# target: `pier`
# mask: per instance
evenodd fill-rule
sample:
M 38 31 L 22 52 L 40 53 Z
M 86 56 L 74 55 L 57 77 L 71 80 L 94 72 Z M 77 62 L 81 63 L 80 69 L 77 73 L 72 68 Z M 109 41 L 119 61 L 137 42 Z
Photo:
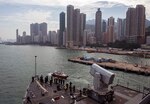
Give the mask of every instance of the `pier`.
M 78 63 L 88 65 L 93 65 L 91 64 L 95 63 L 101 66 L 102 67 L 107 68 L 105 69 L 117 70 L 126 72 L 138 74 L 143 75 L 149 76 L 150 74 L 150 66 L 142 66 L 137 64 L 133 64 L 124 62 L 117 62 L 119 61 L 111 62 L 96 62 L 93 60 L 85 60 L 81 58 L 83 57 L 74 57 L 76 58 L 71 58 L 67 60 L 71 62 Z

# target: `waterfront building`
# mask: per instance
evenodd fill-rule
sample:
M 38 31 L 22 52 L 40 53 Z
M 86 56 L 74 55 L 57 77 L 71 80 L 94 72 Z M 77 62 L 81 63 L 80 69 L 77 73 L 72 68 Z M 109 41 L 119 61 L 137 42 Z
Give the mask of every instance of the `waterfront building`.
M 102 41 L 103 39 L 102 43 L 104 44 L 107 44 L 108 42 L 108 33 L 107 32 L 103 32 L 103 35 L 102 38 L 103 36 Z
M 16 29 L 16 41 L 18 44 L 19 40 L 19 36 L 18 29 Z
M 34 23 L 30 24 L 30 34 L 32 38 L 32 42 L 35 43 L 44 43 L 45 39 L 43 41 L 43 38 L 47 36 L 47 23 L 44 22 L 40 24 L 38 23 L 32 24 Z M 34 41 L 34 39 L 35 39 L 35 40 Z
M 83 40 L 85 27 L 86 21 L 86 14 L 82 13 L 80 15 L 80 31 L 79 42 L 79 46 L 82 46 L 83 44 Z
M 49 33 L 50 41 L 51 45 L 58 45 L 58 37 L 59 31 L 58 33 L 55 31 L 49 31 Z
M 73 24 L 74 25 L 73 28 L 73 42 L 75 46 L 78 46 L 80 42 L 79 40 L 80 38 L 80 26 L 81 28 L 80 23 L 81 23 L 80 20 L 80 9 L 75 9 L 74 11 Z
M 150 36 L 147 36 L 146 39 L 146 44 L 149 45 L 150 45 Z
M 105 20 L 103 20 L 102 25 L 102 33 L 105 32 L 106 32 L 106 28 L 107 24 Z
M 122 32 L 123 30 L 123 36 L 122 34 L 121 40 L 126 40 L 126 36 L 127 38 L 126 33 L 126 19 L 123 19 L 123 25 L 122 30 L 123 28 Z
M 42 34 L 42 36 L 47 35 L 47 23 L 44 22 L 40 24 L 40 30 Z
M 66 43 L 66 47 L 73 47 L 73 24 L 74 10 L 74 6 L 70 5 L 68 5 L 67 8 L 67 34 L 66 38 L 67 36 L 66 40 L 67 38 Z
M 133 43 L 144 44 L 145 42 L 145 7 L 142 5 L 137 5 L 136 8 L 128 8 L 128 9 L 126 13 L 126 29 L 127 39 L 129 43 Z
M 25 30 L 22 34 L 22 35 L 21 39 L 23 44 L 27 43 L 26 42 L 26 34 Z
M 102 39 L 101 26 L 102 14 L 100 10 L 100 8 L 98 8 L 98 11 L 96 13 L 95 18 L 96 16 L 95 23 L 95 31 L 96 43 L 99 44 L 101 43 Z
M 22 42 L 22 38 L 19 34 L 19 30 L 17 28 L 16 31 L 16 42 L 19 44 L 23 43 Z
M 106 38 L 108 38 L 107 43 L 111 43 L 115 41 L 115 37 L 114 26 L 114 19 L 111 15 L 110 19 L 109 17 L 108 20 L 107 33 L 108 37 Z
M 34 23 L 30 24 L 30 34 L 32 38 L 32 42 L 34 43 L 35 42 L 39 42 L 37 39 L 37 37 L 40 37 L 38 36 L 40 33 L 40 27 L 38 23 L 32 24 Z M 36 39 L 35 37 L 36 35 Z M 37 40 L 34 40 L 35 39 Z
M 70 48 L 74 46 L 82 46 L 83 44 L 83 39 L 85 27 L 86 21 L 86 14 L 82 13 L 80 13 L 80 9 L 73 9 L 75 8 L 71 5 L 68 5 L 67 8 L 67 28 L 66 35 L 67 33 L 65 40 L 66 38 L 66 47 L 69 47 Z
M 40 31 L 39 29 L 40 33 L 40 43 L 46 43 L 47 31 L 47 23 L 44 22 L 40 24 Z
M 87 30 L 84 30 L 83 41 L 83 45 L 85 48 L 87 44 L 87 40 L 88 32 Z
M 63 46 L 67 45 L 66 44 L 66 28 L 65 31 L 63 33 Z
M 59 34 L 59 39 L 58 44 L 59 46 L 63 46 L 63 34 L 65 30 L 65 14 L 66 13 L 62 12 L 60 14 L 59 27 L 59 31 L 60 29 Z
M 124 34 L 124 29 L 123 31 L 124 25 L 123 23 L 124 19 L 118 18 L 117 21 L 117 29 L 116 40 L 120 40 L 119 41 L 123 40 Z

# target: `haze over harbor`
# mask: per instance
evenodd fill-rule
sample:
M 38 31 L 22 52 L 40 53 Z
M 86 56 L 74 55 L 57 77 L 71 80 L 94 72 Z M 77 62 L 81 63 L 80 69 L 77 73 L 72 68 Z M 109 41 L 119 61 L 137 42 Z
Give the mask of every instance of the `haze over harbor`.
M 19 1 L 21 0 L 10 1 L 0 0 L 0 14 L 1 12 L 0 21 L 0 36 L 3 40 L 10 39 L 15 39 L 15 31 L 18 27 L 21 32 L 26 31 L 28 35 L 30 32 L 29 28 L 29 24 L 36 22 L 40 23 L 41 22 L 47 22 L 49 27 L 48 26 L 48 30 L 57 30 L 59 26 L 59 18 L 58 14 L 61 12 L 66 10 L 66 6 L 69 4 L 71 4 L 75 6 L 76 8 L 80 8 L 82 12 L 86 13 L 87 15 L 87 20 L 89 20 L 94 19 L 95 11 L 98 9 L 96 8 L 101 8 L 102 12 L 105 12 L 105 14 L 103 14 L 103 18 L 106 19 L 110 17 L 110 16 L 114 16 L 116 18 L 120 17 L 121 18 L 125 18 L 125 13 L 128 7 L 134 7 L 138 4 L 143 4 L 146 8 L 146 18 L 149 19 L 150 15 L 148 11 L 149 9 L 149 1 L 147 0 L 138 1 L 122 0 L 123 1 L 117 0 L 106 1 L 98 0 L 91 1 L 89 0 L 80 1 L 72 0 L 66 0 L 60 1 L 62 0 L 52 1 L 47 0 L 37 1 L 23 1 L 25 0 Z M 9 32 L 7 27 L 12 27 L 10 28 L 9 28 Z

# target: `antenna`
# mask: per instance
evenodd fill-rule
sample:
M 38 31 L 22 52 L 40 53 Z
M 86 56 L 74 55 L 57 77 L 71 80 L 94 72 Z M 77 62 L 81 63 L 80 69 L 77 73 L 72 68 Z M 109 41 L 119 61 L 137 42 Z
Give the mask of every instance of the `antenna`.
M 37 74 L 36 69 L 36 60 L 37 56 L 35 56 L 35 78 Z

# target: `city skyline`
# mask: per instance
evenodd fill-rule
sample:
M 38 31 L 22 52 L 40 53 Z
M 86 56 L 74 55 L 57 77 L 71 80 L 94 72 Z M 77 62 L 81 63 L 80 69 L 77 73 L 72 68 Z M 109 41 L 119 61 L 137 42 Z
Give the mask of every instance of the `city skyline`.
M 49 2 L 46 0 L 42 1 L 40 5 L 40 2 L 34 2 L 32 1 L 30 2 L 15 0 L 13 2 L 9 1 L 0 0 L 0 9 L 1 7 L 0 14 L 1 12 L 0 21 L 0 37 L 5 40 L 6 39 L 15 39 L 15 31 L 17 28 L 22 32 L 18 34 L 22 34 L 23 31 L 26 31 L 27 35 L 30 35 L 29 24 L 39 22 L 44 22 L 48 23 L 48 30 L 55 30 L 59 29 L 59 13 L 63 11 L 66 11 L 66 5 L 70 4 L 75 6 L 75 8 L 79 8 L 83 13 L 87 14 L 87 20 L 94 19 L 95 17 L 95 13 L 98 8 L 101 8 L 101 10 L 103 13 L 102 18 L 107 20 L 110 16 L 112 16 L 117 19 L 118 17 L 121 18 L 125 18 L 126 12 L 128 8 L 128 7 L 132 6 L 135 7 L 136 4 L 145 4 L 147 5 L 143 5 L 147 8 L 146 11 L 146 16 L 148 20 L 150 16 L 148 12 L 147 13 L 147 9 L 150 7 L 147 4 L 149 3 L 148 0 L 142 1 L 137 3 L 135 2 L 130 2 L 130 5 L 128 1 L 129 0 L 120 1 L 120 2 L 117 0 L 111 0 L 111 2 L 106 2 L 107 0 L 106 1 L 96 0 L 92 1 L 92 2 L 88 0 L 82 1 L 78 1 L 74 0 L 67 2 L 66 0 L 62 2 L 62 1 L 57 0 L 57 4 L 56 2 L 47 3 Z M 8 31 L 8 27 L 9 27 L 11 26 L 11 28 L 9 28 L 9 31 Z M 114 11 L 117 10 L 114 14 L 113 10 Z M 120 10 L 117 9 L 120 8 Z M 112 9 L 112 11 L 109 10 Z

